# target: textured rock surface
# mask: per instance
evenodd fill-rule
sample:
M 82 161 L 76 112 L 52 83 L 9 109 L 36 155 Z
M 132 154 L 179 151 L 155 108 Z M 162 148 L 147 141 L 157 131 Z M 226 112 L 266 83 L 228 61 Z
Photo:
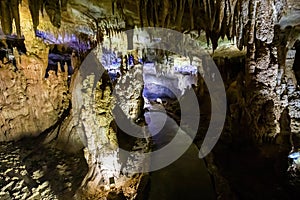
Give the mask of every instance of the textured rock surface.
M 37 149 L 38 140 L 27 141 L 27 143 L 22 142 L 14 143 L 0 143 L 0 159 L 1 157 L 0 166 L 0 199 L 49 199 L 60 199 L 62 198 L 71 199 L 79 186 L 87 170 L 86 164 L 82 154 L 74 155 L 64 153 L 55 149 L 41 147 Z
M 261 142 L 271 141 L 281 143 L 284 136 L 280 136 L 282 128 L 280 124 L 281 117 L 288 104 L 288 95 L 292 94 L 295 90 L 294 77 L 290 64 L 286 67 L 286 54 L 289 47 L 293 46 L 294 37 L 290 30 L 287 30 L 284 25 L 281 31 L 276 31 L 276 26 L 284 13 L 282 9 L 286 3 L 285 1 L 279 1 L 275 3 L 270 1 L 259 2 L 255 1 L 247 5 L 242 5 L 242 12 L 249 15 L 242 15 L 246 20 L 250 20 L 251 23 L 242 25 L 239 29 L 247 27 L 247 32 L 243 32 L 243 37 L 246 38 L 247 53 L 245 62 L 246 66 L 244 75 L 240 74 L 236 82 L 232 84 L 230 91 L 231 97 L 230 101 L 238 104 L 231 103 L 230 108 L 231 115 L 238 120 L 231 126 L 236 128 L 237 122 L 245 127 L 250 127 L 247 131 L 248 136 L 256 141 Z M 233 135 L 234 132 L 238 134 L 240 131 L 231 131 Z M 271 5 L 271 9 L 266 10 Z
M 67 109 L 69 104 L 67 80 L 67 74 L 60 72 L 56 75 L 53 72 L 48 79 L 44 79 L 45 60 L 32 56 L 20 55 L 17 59 L 17 67 L 13 66 L 11 63 L 5 64 L 1 64 L 0 71 L 0 89 L 2 94 L 0 101 L 0 106 L 1 110 L 0 117 L 0 126 L 1 128 L 0 141 L 6 141 L 19 139 L 26 136 L 36 136 L 57 123 L 60 117 L 62 116 L 64 109 Z
M 135 65 L 134 67 L 127 72 L 122 76 L 121 76 L 116 85 L 114 91 L 115 96 L 116 94 L 116 99 L 117 103 L 129 119 L 135 120 L 139 117 L 141 117 L 141 112 L 143 108 L 143 99 L 142 94 L 144 86 L 143 77 L 143 69 L 142 65 Z
M 140 174 L 128 174 L 128 171 L 143 167 L 144 157 L 138 153 L 146 150 L 144 142 L 135 141 L 129 150 L 137 149 L 135 155 L 129 158 L 128 155 L 121 155 L 119 149 L 122 138 L 117 137 L 117 134 L 126 134 L 120 132 L 115 124 L 112 111 L 117 102 L 120 106 L 127 104 L 122 100 L 127 100 L 127 97 L 134 96 L 129 107 L 135 109 L 140 109 L 140 101 L 141 90 L 127 90 L 120 94 L 119 103 L 112 94 L 112 86 L 107 73 L 98 60 L 101 56 L 101 49 L 96 49 L 91 52 L 83 63 L 75 78 L 72 94 L 72 108 L 70 116 L 64 121 L 58 137 L 60 141 L 66 140 L 68 146 L 73 146 L 77 148 L 79 146 L 84 147 L 84 154 L 89 167 L 89 171 L 82 183 L 82 190 L 79 190 L 75 198 L 82 199 L 104 198 L 110 195 L 110 187 L 113 187 L 116 194 L 125 196 L 129 199 L 133 198 L 137 195 L 137 191 L 142 175 Z M 124 112 L 129 116 L 136 116 L 126 107 Z M 137 79 L 136 82 L 142 87 L 142 79 Z M 95 68 L 89 68 L 92 64 Z M 135 76 L 141 76 L 138 72 Z M 74 143 L 81 144 L 82 145 L 74 145 Z M 137 110 L 132 110 L 137 113 Z
M 211 41 L 214 49 L 218 46 L 218 39 L 226 36 L 230 39 L 236 36 L 238 49 L 242 49 L 247 46 L 247 54 L 245 74 L 240 74 L 234 82 L 230 82 L 228 92 L 231 96 L 229 100 L 230 122 L 234 128 L 231 133 L 234 139 L 246 138 L 249 143 L 250 139 L 263 143 L 278 143 L 280 147 L 289 144 L 289 136 L 291 136 L 293 150 L 299 150 L 299 93 L 293 73 L 286 61 L 286 53 L 293 45 L 299 34 L 299 21 L 295 13 L 300 4 L 295 0 L 267 0 L 263 1 L 253 0 L 230 0 L 210 1 L 200 0 L 144 1 L 146 0 L 130 1 L 119 0 L 113 1 L 90 1 L 69 0 L 67 5 L 55 5 L 55 1 L 45 3 L 45 16 L 42 20 L 39 6 L 32 8 L 32 4 L 28 5 L 28 1 L 24 0 L 20 7 L 21 31 L 25 37 L 25 41 L 29 56 L 17 56 L 17 71 L 10 65 L 2 65 L 0 69 L 1 80 L 0 84 L 3 95 L 0 100 L 1 111 L 0 116 L 1 140 L 9 140 L 21 137 L 25 135 L 36 135 L 55 124 L 68 104 L 66 89 L 66 74 L 50 75 L 49 80 L 43 81 L 47 60 L 47 47 L 42 41 L 35 38 L 34 29 L 38 28 L 44 31 L 54 33 L 63 37 L 71 33 L 75 29 L 96 41 L 101 41 L 103 34 L 110 36 L 118 32 L 120 27 L 125 28 L 131 28 L 135 26 L 158 26 L 171 28 L 181 31 L 205 31 L 207 42 Z M 141 87 L 142 83 L 139 79 L 131 81 L 125 74 L 120 80 L 125 85 L 130 84 L 129 91 L 124 92 L 124 88 L 117 86 L 116 91 L 120 92 L 125 95 L 115 99 L 110 95 L 112 88 L 105 79 L 98 83 L 100 79 L 97 74 L 78 74 L 82 77 L 81 85 L 73 90 L 73 110 L 61 128 L 58 140 L 67 142 L 68 148 L 77 150 L 85 146 L 85 155 L 90 169 L 82 188 L 95 189 L 100 185 L 103 192 L 100 196 L 109 196 L 125 195 L 129 198 L 135 195 L 138 179 L 126 179 L 120 172 L 122 167 L 118 159 L 119 140 L 111 111 L 115 102 L 119 102 L 126 116 L 136 120 L 140 106 L 139 98 L 140 90 L 135 90 L 135 86 Z M 5 33 L 10 33 L 13 28 L 11 17 L 5 8 L 11 6 L 7 1 L 1 1 L 2 27 Z M 116 189 L 115 193 L 109 194 L 105 187 L 109 186 L 111 177 L 115 177 Z M 18 14 L 15 9 L 12 16 L 16 21 L 16 31 L 19 36 L 18 19 Z M 136 161 L 127 166 L 137 166 L 142 162 Z M 218 64 L 226 63 L 226 59 L 219 59 Z M 224 78 L 228 78 L 228 73 L 224 70 Z M 135 72 L 127 75 L 141 76 Z M 134 187 L 125 186 L 129 182 Z M 42 1 L 37 0 L 32 2 L 38 3 Z M 270 157 L 278 154 L 273 152 Z M 78 91 L 80 96 L 74 96 Z

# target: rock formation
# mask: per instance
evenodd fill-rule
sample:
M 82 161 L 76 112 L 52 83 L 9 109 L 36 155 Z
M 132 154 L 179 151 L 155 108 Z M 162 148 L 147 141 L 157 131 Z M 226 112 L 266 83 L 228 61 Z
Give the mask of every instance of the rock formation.
M 62 147 L 67 146 L 69 151 L 77 152 L 83 149 L 89 170 L 77 195 L 78 200 L 88 193 L 90 198 L 116 196 L 129 199 L 135 198 L 143 174 L 125 174 L 136 167 L 141 168 L 145 158 L 138 154 L 149 149 L 147 140 L 127 138 L 114 119 L 113 108 L 121 108 L 123 116 L 130 122 L 138 121 L 142 114 L 143 102 L 142 93 L 144 85 L 141 65 L 137 65 L 137 57 L 133 68 L 118 78 L 115 88 L 107 73 L 99 61 L 102 56 L 101 44 L 109 42 L 111 51 L 118 51 L 119 47 L 113 45 L 112 38 L 124 30 L 140 27 L 153 26 L 173 29 L 199 39 L 204 31 L 207 44 L 212 44 L 212 53 L 217 52 L 220 38 L 230 40 L 242 53 L 237 56 L 213 54 L 227 87 L 229 113 L 225 130 L 226 139 L 238 144 L 250 143 L 259 144 L 269 143 L 278 145 L 283 152 L 289 151 L 300 152 L 299 125 L 300 121 L 299 61 L 299 28 L 300 22 L 299 11 L 300 5 L 297 0 L 217 0 L 172 0 L 168 1 L 144 0 L 129 1 L 121 0 L 104 1 L 80 0 L 10 0 L 0 0 L 1 25 L 3 33 L 2 42 L 7 49 L 6 38 L 15 33 L 20 40 L 24 35 L 26 52 L 20 53 L 14 48 L 15 63 L 7 58 L 0 62 L 0 137 L 0 141 L 9 141 L 50 132 L 45 142 L 54 141 L 56 145 Z M 76 70 L 68 87 L 68 69 L 49 72 L 49 77 L 45 79 L 50 46 L 63 43 L 65 37 L 74 37 L 87 48 L 79 52 L 87 58 L 80 68 Z M 197 92 L 201 102 L 205 102 L 206 89 L 203 80 L 199 78 Z M 128 32 L 126 41 L 129 46 L 119 51 L 123 54 L 134 46 L 134 34 Z M 122 154 L 122 143 L 130 153 L 137 149 L 134 159 Z M 193 49 L 188 49 L 183 53 L 190 57 L 190 62 L 194 63 Z M 245 65 L 244 69 L 226 69 L 230 64 Z M 51 37 L 39 39 L 35 36 L 42 33 L 48 33 Z M 199 66 L 205 65 L 205 57 L 198 59 Z M 180 45 L 182 41 L 173 41 L 169 47 Z M 156 51 L 157 57 L 166 55 L 165 51 Z M 149 33 L 149 41 L 159 40 Z M 213 168 L 213 155 L 207 165 Z M 209 73 L 199 69 L 199 75 Z M 180 81 L 178 89 L 185 89 Z M 96 49 L 89 54 L 89 50 L 97 45 Z
M 49 128 L 53 126 L 58 122 L 69 105 L 67 78 L 68 74 L 59 71 L 57 75 L 55 73 L 51 73 L 49 78 L 45 80 L 45 61 L 47 61 L 47 57 L 39 58 L 33 56 L 19 55 L 16 51 L 17 60 L 17 64 L 15 67 L 10 60 L 4 60 L 0 69 L 2 98 L 0 103 L 1 107 L 1 133 L 0 141 L 6 141 L 17 140 L 27 136 L 37 136 Z

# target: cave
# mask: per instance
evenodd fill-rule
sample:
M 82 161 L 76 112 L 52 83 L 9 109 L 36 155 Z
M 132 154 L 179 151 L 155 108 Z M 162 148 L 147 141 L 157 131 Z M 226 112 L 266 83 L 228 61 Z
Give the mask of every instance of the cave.
M 295 0 L 110 0 L 0 0 L 0 146 L 0 200 L 30 199 L 124 200 L 245 199 L 297 199 L 300 194 L 300 2 Z

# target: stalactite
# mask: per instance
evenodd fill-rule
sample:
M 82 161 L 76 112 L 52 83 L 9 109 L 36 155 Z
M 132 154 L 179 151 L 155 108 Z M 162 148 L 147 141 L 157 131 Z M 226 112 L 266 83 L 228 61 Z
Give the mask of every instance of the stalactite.
M 174 14 L 173 12 L 173 22 L 176 22 L 178 8 L 178 4 L 177 0 L 172 1 L 174 2 L 174 4 L 173 8 L 174 6 L 173 10 Z
M 112 15 L 116 14 L 115 13 L 115 0 L 112 0 Z
M 21 35 L 21 31 L 20 22 L 19 7 L 19 0 L 11 0 L 10 5 L 10 11 L 12 14 L 13 18 L 15 21 L 15 23 L 17 35 L 20 39 Z
M 33 23 L 33 27 L 35 31 L 36 31 L 39 24 L 39 14 L 40 8 L 42 11 L 43 7 L 43 0 L 28 0 L 29 6 L 30 11 Z
M 168 14 L 166 20 L 166 25 L 164 26 L 169 27 L 170 27 L 170 24 L 171 18 L 170 14 Z
M 257 0 L 253 0 L 255 1 L 249 1 L 249 11 L 250 15 L 249 17 L 250 23 L 248 29 L 247 28 L 248 33 L 247 33 L 249 38 L 248 39 L 248 53 L 249 65 L 245 67 L 247 67 L 247 75 L 255 72 L 255 64 L 256 66 L 255 54 L 256 50 L 255 45 L 255 30 L 256 20 L 256 16 Z M 251 80 L 250 81 L 249 75 L 247 79 L 247 84 L 250 84 Z
M 274 9 L 273 1 L 267 0 L 266 0 L 258 3 L 258 7 L 257 9 L 259 12 L 257 14 L 256 33 L 255 31 L 256 37 L 256 38 L 262 41 L 266 41 L 269 45 L 271 43 L 274 37 L 274 30 L 273 28 L 276 22 L 277 18 L 276 12 Z M 261 23 L 264 21 L 265 21 L 265 23 Z
M 231 17 L 231 13 L 230 10 L 231 12 L 230 4 L 230 0 L 225 0 L 225 4 L 224 15 L 224 20 L 226 25 L 229 25 Z
M 158 12 L 159 8 L 159 1 L 154 0 L 153 3 L 154 7 L 153 5 L 154 16 L 154 20 L 153 18 L 154 24 L 154 26 L 159 26 L 159 16 Z
M 244 44 L 244 33 L 245 35 L 244 30 L 245 32 L 244 28 L 243 19 L 242 21 L 239 17 L 238 22 L 238 26 L 236 27 L 237 31 L 236 29 L 237 46 L 240 50 L 243 48 Z M 239 14 L 242 15 L 242 14 L 243 13 Z
M 226 24 L 225 20 L 223 20 L 223 21 L 220 32 L 220 36 L 222 40 L 224 40 L 226 35 L 226 31 L 227 29 L 225 24 Z M 229 40 L 232 38 L 228 38 Z
M 155 21 L 154 19 L 155 17 L 153 0 L 149 0 L 148 8 L 147 13 L 148 11 L 150 15 L 149 16 L 149 20 L 150 24 L 148 25 L 152 26 L 155 26 L 154 21 Z
M 210 20 L 209 16 L 208 3 L 209 0 L 203 0 L 203 12 L 204 10 L 203 17 L 204 19 L 203 20 L 204 22 L 203 25 L 206 32 L 209 26 L 208 25 L 208 20 Z
M 125 0 L 116 0 L 117 8 L 121 13 L 123 16 L 125 15 L 124 12 L 123 8 L 124 10 Z
M 201 29 L 199 27 L 198 32 L 198 38 L 200 38 L 201 34 Z
M 170 19 L 170 2 L 168 1 L 163 1 L 163 9 L 162 20 L 163 18 L 162 26 L 165 27 L 169 27 L 171 17 Z
M 2 29 L 4 33 L 4 34 L 8 35 L 12 33 L 12 22 L 11 15 L 9 7 L 9 2 L 6 0 L 1 0 L 1 21 Z
M 230 21 L 231 23 L 236 24 L 236 34 L 237 42 L 236 40 L 237 46 L 240 50 L 243 49 L 244 45 L 245 36 L 247 39 L 247 34 L 249 34 L 245 31 L 245 27 L 250 25 L 247 25 L 248 21 L 248 10 L 249 2 L 248 0 L 244 0 L 242 1 L 238 1 L 237 3 L 234 19 L 235 21 Z
M 152 11 L 152 18 L 151 19 L 154 27 L 156 27 L 156 21 L 155 8 L 153 8 Z
M 143 0 L 136 0 L 138 12 L 138 15 L 140 19 L 141 27 L 145 26 L 144 25 L 143 18 L 143 10 L 144 4 L 143 6 L 144 2 Z
M 147 10 L 148 12 L 148 6 L 147 8 L 148 4 L 148 0 L 142 0 L 143 2 L 143 15 L 145 19 L 144 24 L 145 22 L 145 26 L 150 26 L 149 21 L 149 16 Z
M 182 20 L 184 13 L 184 11 L 186 0 L 180 0 L 178 13 L 176 19 L 176 27 L 180 32 L 181 28 Z
M 236 38 L 237 34 L 237 28 L 239 25 L 239 20 L 236 18 L 234 18 L 234 21 L 230 21 L 230 23 L 228 27 L 229 27 L 227 33 L 227 37 L 230 41 L 232 38 Z M 239 49 L 242 50 L 244 45 L 244 43 L 243 46 Z
M 67 11 L 67 6 L 68 0 L 60 0 L 61 2 L 61 10 L 63 11 Z
M 215 23 L 216 17 L 216 13 L 217 9 L 215 4 L 215 0 L 211 0 L 209 1 L 210 15 L 210 19 L 209 17 L 210 21 L 210 30 L 214 30 L 213 29 Z
M 213 33 L 212 31 L 210 36 L 211 40 L 213 49 L 214 52 L 218 46 L 218 41 L 220 36 L 219 33 L 217 33 L 213 31 Z
M 206 35 L 205 33 L 206 36 L 207 46 L 211 45 L 210 44 L 210 34 L 211 34 L 209 30 L 207 30 L 205 31 Z
M 49 17 L 51 22 L 55 27 L 60 28 L 61 24 L 61 9 L 59 0 L 47 0 L 45 4 L 45 8 L 46 12 Z
M 232 25 L 234 21 L 235 12 L 237 12 L 238 15 L 241 11 L 235 9 L 239 8 L 237 6 L 238 0 L 229 0 L 230 16 L 230 20 Z M 243 17 L 246 17 L 247 14 L 245 13 L 243 13 Z M 245 0 L 241 0 L 244 1 L 245 1 Z M 247 1 L 249 0 L 246 0 Z
M 225 17 L 225 0 L 220 0 L 222 1 L 218 1 L 216 7 L 216 20 L 214 26 L 214 31 L 218 33 L 219 34 L 220 34 L 222 26 L 223 21 Z
M 194 0 L 188 0 L 189 9 L 190 13 L 190 20 L 191 26 L 190 27 L 192 31 L 194 28 L 194 23 L 193 8 Z
M 211 29 L 210 27 L 212 27 L 211 24 L 211 13 L 210 0 L 204 0 L 205 2 L 205 15 L 206 13 L 205 17 L 207 21 L 208 25 L 207 23 L 208 29 L 212 30 Z

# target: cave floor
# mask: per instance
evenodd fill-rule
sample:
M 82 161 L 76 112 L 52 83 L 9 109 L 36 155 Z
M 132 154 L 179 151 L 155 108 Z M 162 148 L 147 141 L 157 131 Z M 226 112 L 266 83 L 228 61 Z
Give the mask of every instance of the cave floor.
M 0 143 L 0 200 L 21 199 L 27 200 L 40 199 L 50 200 L 59 199 L 71 199 L 80 185 L 88 169 L 83 155 L 74 155 L 68 154 L 56 149 L 39 145 L 38 139 L 26 139 L 26 141 L 4 143 Z

